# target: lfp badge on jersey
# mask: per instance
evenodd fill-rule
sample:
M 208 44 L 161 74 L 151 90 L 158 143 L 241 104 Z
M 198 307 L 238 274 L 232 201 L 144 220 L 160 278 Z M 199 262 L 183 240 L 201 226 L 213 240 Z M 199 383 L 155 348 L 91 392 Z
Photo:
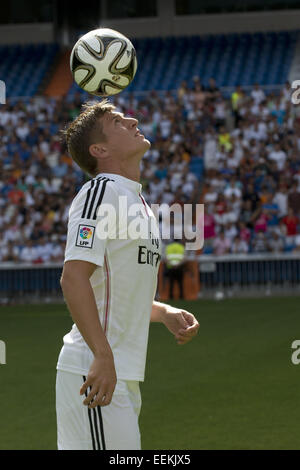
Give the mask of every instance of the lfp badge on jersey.
M 95 227 L 93 226 L 86 225 L 80 224 L 82 225 L 79 225 L 76 242 L 76 246 L 91 248 L 92 248 L 94 239 Z

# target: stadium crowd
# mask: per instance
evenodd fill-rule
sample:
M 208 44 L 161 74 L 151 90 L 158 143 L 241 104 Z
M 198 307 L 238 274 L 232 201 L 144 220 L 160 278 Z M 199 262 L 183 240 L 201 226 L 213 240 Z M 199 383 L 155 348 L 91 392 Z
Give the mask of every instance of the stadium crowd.
M 205 243 L 202 252 L 206 254 L 251 253 L 295 251 L 300 249 L 300 115 L 298 107 L 291 104 L 290 88 L 288 83 L 276 94 L 266 94 L 257 84 L 247 93 L 238 86 L 230 96 L 223 95 L 212 78 L 204 88 L 199 78 L 195 77 L 193 86 L 189 88 L 183 82 L 177 93 L 166 92 L 162 95 L 153 91 L 138 98 L 132 94 L 122 94 L 112 99 L 118 110 L 139 120 L 139 128 L 153 144 L 143 161 L 141 174 L 145 197 L 149 204 L 205 203 L 204 228 Z M 0 261 L 40 263 L 63 261 L 68 211 L 73 197 L 87 178 L 68 154 L 64 143 L 60 136 L 60 130 L 79 113 L 84 96 L 79 93 L 73 98 L 52 99 L 47 97 L 37 97 L 22 101 L 11 101 L 0 107 Z

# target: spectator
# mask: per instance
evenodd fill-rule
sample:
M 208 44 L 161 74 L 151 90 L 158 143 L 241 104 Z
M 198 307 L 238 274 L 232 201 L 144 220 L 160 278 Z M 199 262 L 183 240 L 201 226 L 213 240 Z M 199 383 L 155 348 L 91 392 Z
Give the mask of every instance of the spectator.
M 204 208 L 204 234 L 205 244 L 207 245 L 211 245 L 213 240 L 214 239 L 216 235 L 215 228 L 215 220 L 214 215 L 213 215 L 211 210 L 209 209 L 207 205 L 205 205 Z
M 253 253 L 263 253 L 268 251 L 268 246 L 265 234 L 262 230 L 260 230 L 256 232 L 256 233 L 252 243 L 252 249 Z
M 291 246 L 298 232 L 300 205 L 300 137 L 299 112 L 290 106 L 290 85 L 286 84 L 281 93 L 265 95 L 258 84 L 248 93 L 237 87 L 229 101 L 219 90 L 214 80 L 210 78 L 208 87 L 204 89 L 198 77 L 191 89 L 186 82 L 182 83 L 177 97 L 168 92 L 160 96 L 154 91 L 140 98 L 132 94 L 111 98 L 122 112 L 138 116 L 142 128 L 151 139 L 152 147 L 142 165 L 141 178 L 150 203 L 165 202 L 204 202 L 208 207 L 205 217 L 206 240 L 211 243 L 223 227 L 231 240 L 236 236 L 234 228 L 238 221 L 239 237 L 248 244 L 252 230 L 257 234 L 262 230 L 268 238 L 272 227 L 285 244 Z M 57 133 L 78 113 L 83 95 L 77 94 L 72 103 L 65 99 L 33 98 L 21 104 L 12 102 L 0 108 L 0 218 L 2 229 L 1 249 L 11 241 L 16 246 L 23 246 L 23 255 L 29 257 L 27 238 L 33 241 L 33 248 L 41 246 L 39 255 L 49 243 L 55 248 L 59 259 L 70 202 L 85 180 L 85 176 L 67 154 L 65 144 L 61 142 Z M 53 234 L 58 237 L 56 242 L 52 241 Z M 231 108 L 235 115 L 232 123 Z M 49 255 L 44 255 L 44 260 L 49 260 Z
M 281 218 L 286 216 L 288 211 L 288 191 L 286 185 L 283 183 L 281 183 L 273 199 L 273 203 L 275 203 L 278 207 L 278 217 Z
M 265 233 L 267 230 L 267 225 L 269 218 L 265 209 L 259 208 L 257 212 L 255 213 L 253 217 L 254 223 L 254 231 L 256 234 L 259 233 Z
M 225 230 L 221 229 L 219 234 L 215 239 L 213 243 L 214 254 L 219 255 L 224 255 L 228 253 L 229 253 L 230 247 L 230 240 L 225 237 L 224 231 Z
M 248 247 L 251 238 L 251 234 L 250 230 L 246 225 L 244 222 L 240 221 L 239 224 L 239 235 L 240 239 L 246 242 Z
M 0 260 L 3 262 L 18 262 L 19 260 L 19 248 L 10 240 L 5 245 L 0 248 Z
M 254 212 L 256 210 L 258 203 L 260 199 L 256 191 L 255 190 L 254 186 L 252 183 L 248 183 L 248 184 L 246 187 L 246 189 L 243 195 L 243 200 L 245 201 L 249 200 L 251 204 L 250 206 L 248 205 L 244 206 L 246 207 L 250 209 L 250 210 Z
M 224 194 L 226 198 L 231 198 L 232 195 L 234 195 L 238 198 L 240 198 L 242 194 L 240 189 L 237 184 L 235 180 L 235 178 L 231 178 L 229 185 L 225 188 Z
M 61 241 L 59 241 L 58 237 L 55 235 L 51 237 L 52 244 L 52 248 L 50 260 L 52 262 L 59 263 L 63 261 L 64 259 L 65 246 L 65 242 Z
M 248 243 L 245 240 L 241 239 L 239 235 L 235 235 L 234 239 L 231 246 L 231 253 L 236 254 L 244 254 L 248 253 L 249 249 Z
M 24 245 L 21 249 L 20 254 L 20 261 L 28 263 L 33 263 L 38 257 L 38 255 L 36 247 L 33 246 L 33 244 L 32 240 L 27 240 Z
M 261 88 L 260 87 L 258 83 L 257 82 L 254 86 L 253 90 L 251 92 L 251 96 L 256 104 L 258 105 L 262 103 L 265 99 L 265 94 Z
M 268 227 L 276 225 L 278 225 L 279 221 L 278 215 L 279 211 L 279 207 L 278 206 L 273 200 L 274 197 L 272 193 L 268 193 L 266 203 L 262 204 L 262 208 L 263 212 L 267 215 L 267 221 Z
M 287 158 L 286 154 L 283 150 L 282 146 L 278 143 L 276 143 L 273 150 L 269 153 L 268 158 L 273 161 L 276 162 L 278 170 L 281 171 L 283 170 L 286 162 L 286 158 Z
M 292 208 L 290 208 L 289 207 L 287 216 L 285 216 L 282 220 L 283 223 L 286 227 L 286 235 L 289 243 L 292 243 L 294 239 L 297 234 L 297 227 L 299 223 L 299 221 L 298 217 L 296 217 Z
M 233 222 L 229 222 L 225 225 L 224 230 L 225 239 L 226 237 L 230 242 L 231 245 L 236 236 L 238 236 L 238 231 L 236 226 Z
M 296 182 L 293 182 L 293 183 L 290 190 L 288 194 L 288 207 L 289 207 L 295 212 L 293 213 L 297 213 L 299 212 L 300 204 L 300 189 L 298 189 L 298 186 Z
M 274 253 L 279 253 L 283 251 L 284 247 L 284 243 L 282 239 L 276 231 L 273 231 L 271 235 L 270 239 L 268 243 L 269 250 Z
M 169 298 L 172 299 L 174 298 L 174 286 L 177 282 L 179 289 L 181 299 L 184 299 L 183 280 L 185 265 L 185 248 L 181 241 L 174 239 L 174 241 L 170 243 L 166 246 L 165 253 L 165 275 L 169 280 Z

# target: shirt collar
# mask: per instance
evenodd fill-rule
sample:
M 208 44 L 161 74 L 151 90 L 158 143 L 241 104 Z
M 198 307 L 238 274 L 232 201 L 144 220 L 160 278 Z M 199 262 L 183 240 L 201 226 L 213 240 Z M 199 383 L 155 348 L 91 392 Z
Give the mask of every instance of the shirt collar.
M 142 191 L 142 185 L 138 182 L 127 178 L 121 175 L 112 173 L 100 173 L 94 178 L 105 177 L 109 178 L 139 193 Z

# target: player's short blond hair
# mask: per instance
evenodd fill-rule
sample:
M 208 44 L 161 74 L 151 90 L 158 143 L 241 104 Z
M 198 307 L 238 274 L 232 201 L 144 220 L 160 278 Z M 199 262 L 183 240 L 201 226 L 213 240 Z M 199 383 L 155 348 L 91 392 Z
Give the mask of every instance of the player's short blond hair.
M 91 144 L 106 141 L 106 137 L 103 131 L 103 128 L 101 120 L 105 113 L 115 110 L 115 106 L 106 99 L 96 104 L 86 103 L 82 106 L 83 110 L 71 124 L 63 131 L 66 141 L 69 153 L 73 159 L 85 173 L 87 173 L 91 176 L 96 176 L 99 172 L 97 164 L 97 159 L 90 154 L 89 148 Z

